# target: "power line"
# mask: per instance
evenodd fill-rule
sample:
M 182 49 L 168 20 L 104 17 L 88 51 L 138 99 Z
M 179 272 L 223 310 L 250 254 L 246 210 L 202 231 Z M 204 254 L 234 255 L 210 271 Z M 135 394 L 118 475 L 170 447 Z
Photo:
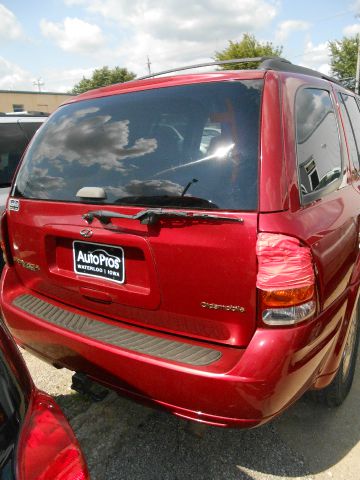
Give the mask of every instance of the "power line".
M 357 16 L 358 15 L 353 13 L 349 10 L 344 10 L 333 15 L 320 18 L 316 19 L 314 19 L 313 23 L 318 23 L 324 21 L 331 20 L 331 19 L 346 15 L 353 15 Z M 301 54 L 293 55 L 290 57 L 295 58 L 302 57 L 313 54 L 316 50 L 317 49 L 313 49 L 309 51 Z
M 333 19 L 333 18 L 337 18 L 341 16 L 348 15 L 353 15 L 353 14 L 350 10 L 346 10 L 337 13 L 333 15 L 320 18 L 314 20 L 313 22 L 316 23 Z
M 316 53 L 316 49 L 311 49 L 313 50 L 308 51 L 305 53 L 294 55 L 290 56 L 293 58 L 303 57 L 308 55 L 312 55 L 315 51 Z

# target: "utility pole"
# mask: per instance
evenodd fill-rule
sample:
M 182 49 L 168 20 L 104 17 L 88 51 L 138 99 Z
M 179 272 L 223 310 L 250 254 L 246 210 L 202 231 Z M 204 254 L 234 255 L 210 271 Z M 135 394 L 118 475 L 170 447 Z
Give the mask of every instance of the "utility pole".
M 33 85 L 37 86 L 38 87 L 38 91 L 41 92 L 41 88 L 44 84 L 44 83 L 41 78 L 36 79 L 38 80 L 33 81 Z
M 360 88 L 359 90 L 360 74 L 360 36 L 358 32 L 357 37 L 357 64 L 356 69 L 355 88 L 355 93 L 358 94 L 359 94 Z M 354 16 L 357 18 L 359 18 L 359 14 L 358 14 Z
M 148 55 L 147 58 L 147 62 L 148 74 L 151 75 L 151 63 Z

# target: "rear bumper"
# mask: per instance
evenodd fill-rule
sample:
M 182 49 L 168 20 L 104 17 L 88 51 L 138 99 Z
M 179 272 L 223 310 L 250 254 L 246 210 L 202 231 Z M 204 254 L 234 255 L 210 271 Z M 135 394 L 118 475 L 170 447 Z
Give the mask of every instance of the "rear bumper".
M 318 318 L 301 326 L 287 329 L 257 329 L 246 350 L 215 344 L 206 344 L 188 339 L 153 332 L 127 326 L 92 315 L 86 316 L 92 321 L 113 327 L 126 328 L 129 332 L 149 335 L 155 339 L 178 343 L 195 348 L 206 348 L 221 353 L 206 365 L 195 365 L 117 346 L 87 335 L 47 321 L 16 306 L 16 299 L 27 293 L 45 303 L 50 300 L 28 291 L 18 284 L 11 269 L 5 269 L 2 284 L 2 308 L 4 318 L 17 342 L 51 363 L 88 374 L 93 379 L 139 401 L 159 406 L 178 416 L 215 425 L 233 427 L 251 427 L 264 423 L 280 413 L 314 383 L 321 367 L 337 337 L 340 325 L 345 314 L 346 301 L 339 305 L 330 318 Z M 84 313 L 51 300 L 53 306 L 76 315 L 84 315 Z

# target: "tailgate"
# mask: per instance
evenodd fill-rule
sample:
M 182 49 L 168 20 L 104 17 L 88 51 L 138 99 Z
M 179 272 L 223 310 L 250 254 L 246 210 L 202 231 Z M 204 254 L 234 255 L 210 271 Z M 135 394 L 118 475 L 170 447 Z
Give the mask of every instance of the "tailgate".
M 62 302 L 112 319 L 183 335 L 235 345 L 247 345 L 254 331 L 256 316 L 256 258 L 255 253 L 257 213 L 226 213 L 229 218 L 243 218 L 243 223 L 227 221 L 202 221 L 164 218 L 155 225 L 143 225 L 137 220 L 115 219 L 108 225 L 103 225 L 96 218 L 90 226 L 81 217 L 92 208 L 88 205 L 53 203 L 44 209 L 41 202 L 22 199 L 20 210 L 8 212 L 8 223 L 17 274 L 26 288 Z M 117 208 L 124 213 L 134 213 L 134 209 Z

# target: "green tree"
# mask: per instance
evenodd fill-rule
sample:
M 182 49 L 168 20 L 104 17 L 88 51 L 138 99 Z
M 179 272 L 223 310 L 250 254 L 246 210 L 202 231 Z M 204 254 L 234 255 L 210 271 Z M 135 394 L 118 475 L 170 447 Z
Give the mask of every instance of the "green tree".
M 257 40 L 254 35 L 245 33 L 240 42 L 229 41 L 229 45 L 224 50 L 215 52 L 214 59 L 220 61 L 241 58 L 249 58 L 267 56 L 280 56 L 284 47 L 280 46 L 275 46 L 270 42 L 263 43 Z M 229 64 L 220 66 L 221 69 L 254 69 L 258 67 L 258 63 L 242 63 L 240 64 Z
M 358 37 L 343 37 L 342 40 L 329 41 L 330 55 L 330 62 L 332 74 L 340 80 L 347 86 L 354 86 L 356 70 L 358 47 Z
M 109 85 L 116 83 L 122 83 L 133 79 L 137 76 L 125 68 L 116 67 L 111 69 L 107 66 L 97 69 L 95 69 L 90 79 L 83 77 L 81 81 L 75 85 L 72 91 L 73 94 L 77 94 L 85 92 L 92 89 Z

